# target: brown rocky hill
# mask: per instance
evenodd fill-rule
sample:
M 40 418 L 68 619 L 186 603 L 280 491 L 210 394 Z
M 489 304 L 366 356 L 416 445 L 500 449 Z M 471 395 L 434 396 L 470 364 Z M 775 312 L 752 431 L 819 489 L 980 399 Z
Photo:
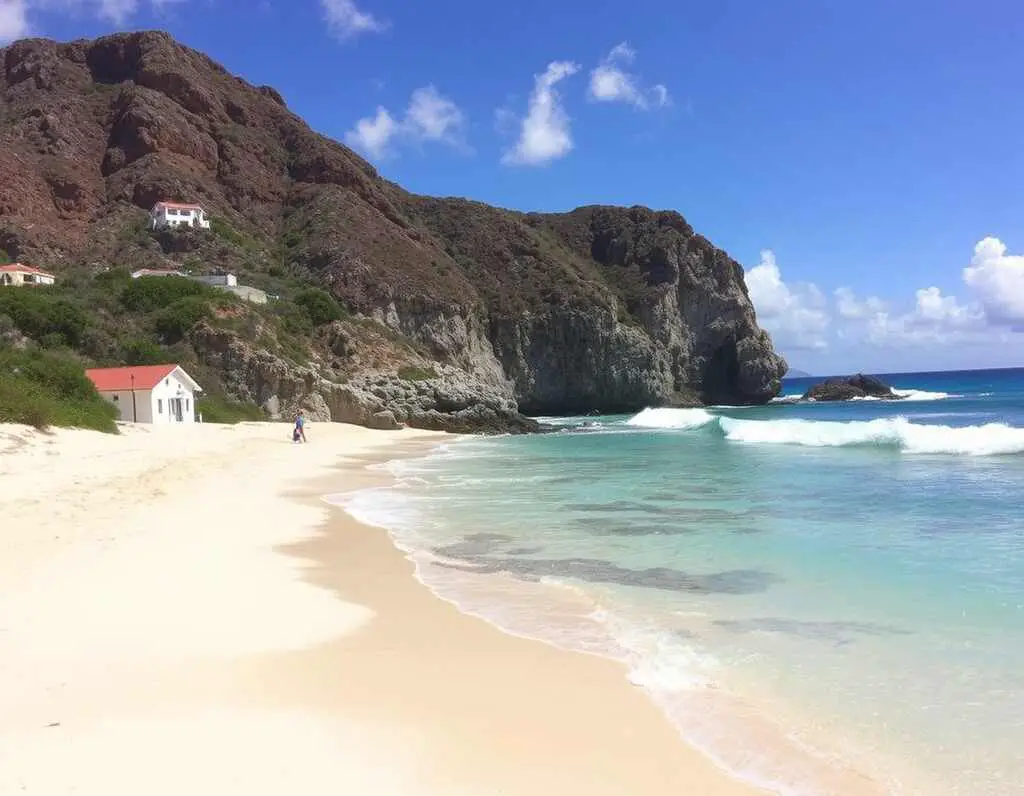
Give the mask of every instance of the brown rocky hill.
M 317 416 L 387 425 L 399 420 L 460 429 L 514 423 L 516 412 L 558 414 L 699 403 L 761 404 L 777 394 L 786 366 L 758 325 L 738 264 L 695 232 L 678 213 L 635 208 L 587 207 L 563 214 L 518 213 L 465 200 L 418 197 L 383 179 L 351 150 L 312 131 L 272 88 L 252 86 L 161 32 L 141 32 L 67 43 L 31 38 L 0 49 L 0 247 L 12 257 L 63 272 L 118 266 L 226 268 L 265 285 L 277 277 L 310 282 L 330 290 L 353 316 L 317 334 L 305 364 L 282 358 L 232 331 L 200 324 L 188 338 L 198 357 L 235 397 L 256 401 L 275 414 L 303 405 Z M 159 199 L 200 202 L 216 221 L 210 233 L 153 235 L 145 230 L 147 210 Z M 402 367 L 418 367 L 416 379 L 397 376 Z

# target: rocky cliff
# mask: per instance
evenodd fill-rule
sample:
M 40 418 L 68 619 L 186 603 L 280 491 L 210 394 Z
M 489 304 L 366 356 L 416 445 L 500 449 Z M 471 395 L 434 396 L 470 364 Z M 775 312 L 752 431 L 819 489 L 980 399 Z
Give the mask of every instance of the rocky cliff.
M 442 427 L 525 427 L 517 414 L 631 410 L 657 404 L 763 403 L 778 393 L 786 367 L 757 323 L 738 264 L 702 237 L 677 213 L 635 208 L 587 207 L 565 214 L 518 213 L 464 200 L 418 197 L 385 180 L 351 150 L 311 131 L 272 88 L 251 86 L 205 56 L 155 31 L 65 43 L 37 39 L 15 42 L 0 53 L 0 247 L 11 257 L 65 272 L 120 266 L 223 268 L 272 291 L 308 282 L 328 289 L 351 314 L 340 324 L 316 330 L 304 355 L 284 356 L 262 349 L 257 338 L 200 325 L 189 332 L 188 343 L 229 394 L 281 413 L 302 404 L 320 416 L 383 425 L 399 421 Z M 154 236 L 145 230 L 146 211 L 159 199 L 201 202 L 215 221 L 211 234 Z M 416 378 L 401 378 L 402 369 L 415 368 Z

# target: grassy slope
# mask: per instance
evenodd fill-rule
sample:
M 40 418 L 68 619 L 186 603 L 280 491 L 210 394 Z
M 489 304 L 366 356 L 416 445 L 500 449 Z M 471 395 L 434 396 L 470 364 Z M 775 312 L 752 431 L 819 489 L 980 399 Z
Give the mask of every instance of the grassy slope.
M 179 276 L 132 279 L 126 271 L 110 270 L 90 276 L 81 271 L 70 273 L 52 288 L 0 288 L 0 421 L 26 423 L 40 427 L 61 424 L 112 431 L 114 412 L 97 394 L 82 372 L 88 366 L 138 365 L 177 362 L 196 371 L 203 370 L 186 339 L 191 328 L 201 320 L 229 329 L 296 362 L 309 358 L 309 339 L 315 328 L 342 317 L 342 308 L 325 292 L 304 286 L 266 308 L 244 303 L 231 294 Z M 209 423 L 262 419 L 259 407 L 237 403 L 224 394 L 212 373 L 202 380 L 207 391 L 196 406 Z

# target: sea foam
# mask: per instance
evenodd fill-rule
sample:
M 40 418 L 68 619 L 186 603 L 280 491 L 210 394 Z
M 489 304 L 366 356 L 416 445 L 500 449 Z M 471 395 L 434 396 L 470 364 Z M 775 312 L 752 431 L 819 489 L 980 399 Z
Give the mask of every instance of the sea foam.
M 766 421 L 751 421 L 720 417 L 720 425 L 728 441 L 767 444 L 783 444 L 819 447 L 865 446 L 870 445 L 895 447 L 905 452 L 922 454 L 1001 455 L 1024 453 L 1024 429 L 1000 423 L 961 427 L 915 424 L 902 417 L 865 421 L 836 422 L 789 419 Z
M 901 389 L 893 388 L 892 392 L 901 398 L 906 401 L 929 401 L 942 400 L 955 397 L 960 397 L 949 393 L 936 391 L 936 392 L 914 389 Z
M 628 420 L 625 425 L 642 428 L 683 429 L 697 428 L 709 424 L 716 420 L 716 416 L 702 409 L 696 408 L 647 408 Z

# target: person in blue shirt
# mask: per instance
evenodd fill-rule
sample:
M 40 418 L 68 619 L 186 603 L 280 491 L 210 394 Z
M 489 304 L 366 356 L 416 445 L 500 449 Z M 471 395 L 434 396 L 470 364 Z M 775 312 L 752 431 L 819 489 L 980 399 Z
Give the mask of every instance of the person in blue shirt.
M 293 433 L 293 441 L 300 441 L 304 443 L 307 442 L 305 431 L 305 419 L 303 414 L 300 410 L 296 416 L 294 432 Z

